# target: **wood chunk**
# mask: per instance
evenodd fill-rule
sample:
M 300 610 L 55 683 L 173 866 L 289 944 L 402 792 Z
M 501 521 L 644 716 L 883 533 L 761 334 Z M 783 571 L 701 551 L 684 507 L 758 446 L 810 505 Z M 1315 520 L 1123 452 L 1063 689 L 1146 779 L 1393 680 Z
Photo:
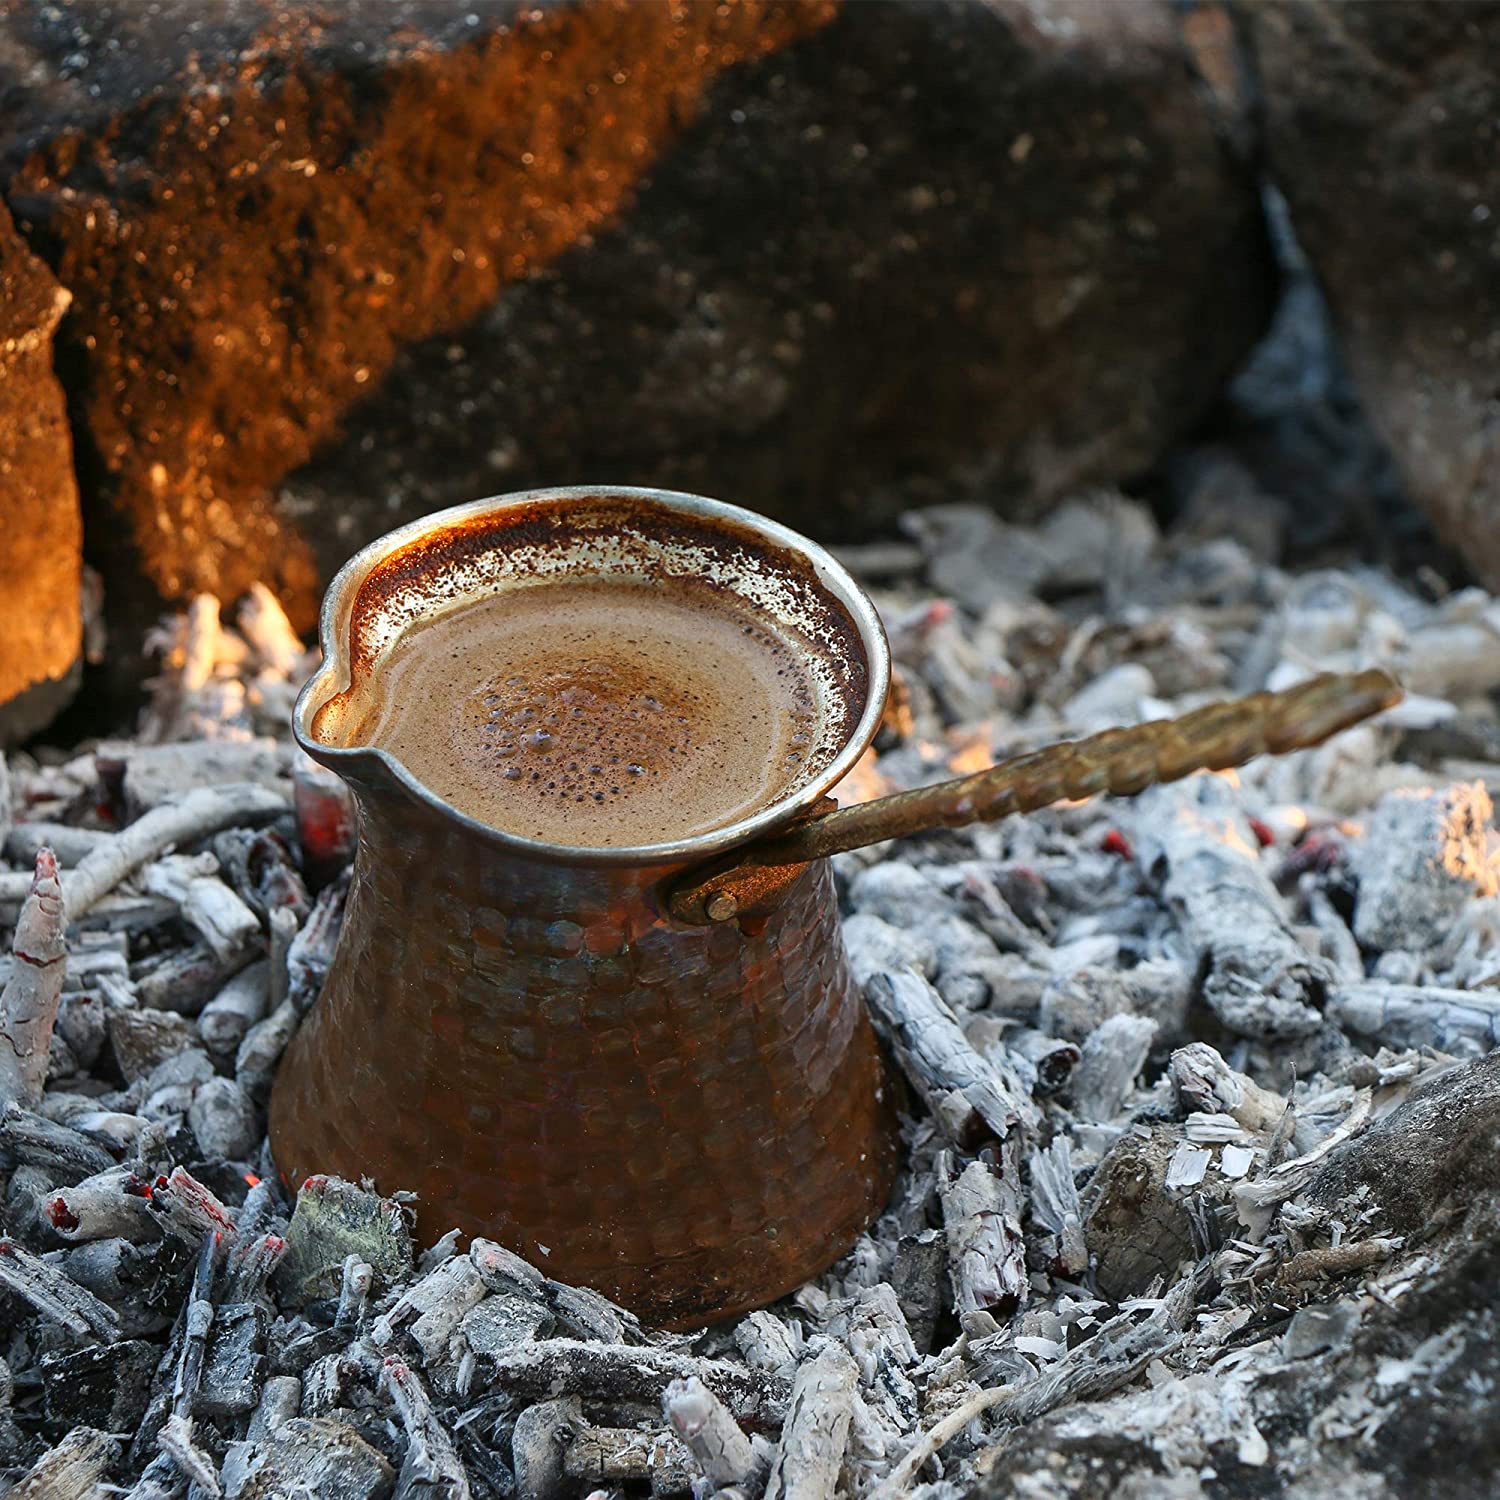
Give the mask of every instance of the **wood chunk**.
M 670 1382 L 663 1394 L 663 1413 L 705 1479 L 716 1489 L 747 1481 L 758 1466 L 757 1454 L 750 1439 L 737 1424 L 726 1406 L 696 1376 Z
M 39 1365 L 48 1420 L 58 1428 L 94 1427 L 107 1432 L 132 1432 L 144 1413 L 161 1349 L 143 1340 L 136 1339 L 43 1356 Z
M 1178 918 L 1185 939 L 1205 970 L 1202 997 L 1226 1027 L 1237 1034 L 1258 1039 L 1299 1037 L 1314 1034 L 1323 1023 L 1316 1005 L 1332 975 L 1327 963 L 1309 953 L 1292 933 L 1281 898 L 1260 866 L 1258 848 L 1223 782 L 1202 774 L 1176 785 L 1154 788 L 1135 799 L 1133 825 L 1143 867 L 1158 876 L 1162 898 Z
M 13 964 L 0 992 L 0 1108 L 14 1101 L 30 1107 L 40 1096 L 47 1076 L 49 1053 L 66 967 L 66 908 L 53 851 L 44 848 L 37 854 L 30 890 L 21 911 L 13 941 Z
M 1492 991 L 1451 989 L 1425 985 L 1406 985 L 1371 980 L 1338 986 L 1328 998 L 1327 1017 L 1348 1030 L 1388 1046 L 1402 1048 L 1431 1048 L 1459 1056 L 1475 1056 L 1500 1045 L 1500 995 Z
M 45 1168 L 57 1183 L 73 1184 L 95 1174 L 106 1171 L 115 1165 L 114 1158 L 96 1142 L 77 1130 L 31 1113 L 12 1102 L 0 1116 L 0 1149 L 17 1163 Z
M 249 1029 L 267 1015 L 270 991 L 270 960 L 257 960 L 228 980 L 204 1006 L 196 1021 L 198 1033 L 211 1055 L 218 1059 L 234 1058 Z
M 100 1493 L 105 1473 L 118 1455 L 118 1443 L 109 1434 L 86 1427 L 78 1427 L 55 1448 L 38 1460 L 8 1493 L 7 1500 L 95 1500 Z
M 395 1472 L 384 1456 L 344 1423 L 330 1418 L 292 1416 L 253 1441 L 231 1444 L 223 1466 L 225 1500 L 277 1500 L 296 1495 L 316 1496 L 320 1500 L 385 1500 L 395 1483 Z
M 465 1314 L 460 1326 L 469 1348 L 477 1355 L 498 1356 L 519 1345 L 545 1337 L 550 1332 L 554 1319 L 549 1309 L 541 1302 L 516 1295 L 496 1294 L 486 1296 Z
M 219 1306 L 215 1311 L 201 1378 L 191 1405 L 193 1414 L 208 1416 L 234 1416 L 255 1410 L 268 1372 L 264 1348 L 270 1317 L 262 1304 L 241 1302 Z
M 486 1295 L 483 1281 L 468 1257 L 457 1256 L 443 1263 L 409 1288 L 373 1326 L 370 1339 L 379 1348 L 387 1348 L 403 1334 L 420 1353 L 425 1363 L 432 1364 L 446 1352 L 448 1343 L 468 1312 Z
M 384 1361 L 383 1384 L 391 1395 L 407 1437 L 407 1450 L 397 1482 L 396 1500 L 419 1496 L 439 1500 L 469 1500 L 470 1490 L 467 1472 L 448 1432 L 433 1410 L 431 1399 L 423 1382 L 402 1360 L 390 1357 Z
M 727 1361 L 697 1358 L 665 1348 L 627 1345 L 613 1346 L 556 1338 L 520 1345 L 487 1361 L 489 1383 L 498 1389 L 530 1397 L 580 1394 L 603 1400 L 644 1402 L 656 1407 L 666 1386 L 674 1379 L 698 1376 L 729 1408 L 739 1421 L 759 1426 L 774 1425 L 784 1413 L 790 1384 L 782 1377 L 759 1375 Z
M 829 1341 L 816 1355 L 799 1366 L 766 1488 L 766 1500 L 832 1500 L 848 1440 L 858 1382 L 858 1369 L 850 1355 L 840 1346 Z
M 938 1125 L 958 1144 L 972 1145 L 987 1137 L 1004 1139 L 1021 1117 L 1021 1108 L 1005 1088 L 993 1067 L 970 1045 L 950 1008 L 927 981 L 912 969 L 874 975 L 866 985 L 865 994 L 878 1030 L 890 1043 L 903 1072 L 926 1101 Z
M 1117 1014 L 1102 1022 L 1083 1044 L 1080 1059 L 1069 1080 L 1070 1093 L 1079 1114 L 1085 1120 L 1102 1123 L 1113 1120 L 1120 1115 L 1143 1067 L 1156 1034 L 1156 1021 L 1140 1016 Z
M 1458 915 L 1473 899 L 1494 896 L 1500 888 L 1500 857 L 1491 847 L 1493 806 L 1484 785 L 1476 782 L 1420 792 L 1405 790 L 1385 795 L 1370 814 L 1362 837 L 1350 843 L 1350 862 L 1359 883 L 1353 922 L 1354 935 L 1367 949 L 1425 949 L 1444 939 Z
M 147 1077 L 160 1062 L 194 1045 L 196 1038 L 191 1022 L 183 1016 L 170 1011 L 151 1009 L 109 1011 L 106 1018 L 107 1032 L 117 1065 L 128 1083 Z
M 683 1494 L 690 1492 L 695 1472 L 689 1453 L 671 1432 L 585 1427 L 576 1430 L 564 1449 L 562 1469 L 565 1478 L 590 1487 L 631 1481 L 649 1482 L 654 1495 Z
M 43 1261 L 9 1238 L 0 1238 L 0 1284 L 31 1304 L 40 1313 L 58 1323 L 79 1339 L 118 1340 L 120 1319 L 116 1311 L 48 1263 Z
M 314 1176 L 303 1182 L 286 1234 L 287 1254 L 273 1278 L 280 1295 L 291 1307 L 339 1295 L 347 1256 L 357 1254 L 384 1280 L 399 1281 L 411 1275 L 413 1260 L 411 1239 L 404 1215 L 397 1204 L 336 1177 Z
M 937 1168 L 955 1307 L 960 1315 L 992 1309 L 1012 1312 L 1025 1302 L 1029 1288 L 1021 1223 L 1022 1207 L 1018 1150 L 1011 1148 L 997 1161 L 977 1159 L 955 1176 L 949 1154 L 943 1152 Z

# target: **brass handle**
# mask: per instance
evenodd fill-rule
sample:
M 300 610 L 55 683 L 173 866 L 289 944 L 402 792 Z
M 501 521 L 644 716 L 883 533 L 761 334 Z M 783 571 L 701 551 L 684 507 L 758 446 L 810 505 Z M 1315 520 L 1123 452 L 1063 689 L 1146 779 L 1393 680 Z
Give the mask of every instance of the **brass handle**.
M 1100 793 L 1126 795 L 1203 770 L 1221 770 L 1241 765 L 1255 757 L 1312 747 L 1399 701 L 1404 693 L 1395 678 L 1379 668 L 1352 674 L 1323 674 L 1284 691 L 1259 693 L 1202 707 L 1176 719 L 1108 730 L 1079 740 L 1058 743 L 1002 762 L 982 772 L 813 816 L 785 832 L 751 844 L 679 875 L 666 894 L 667 909 L 681 922 L 701 926 L 772 911 L 789 884 L 811 860 L 904 835 L 994 819 Z

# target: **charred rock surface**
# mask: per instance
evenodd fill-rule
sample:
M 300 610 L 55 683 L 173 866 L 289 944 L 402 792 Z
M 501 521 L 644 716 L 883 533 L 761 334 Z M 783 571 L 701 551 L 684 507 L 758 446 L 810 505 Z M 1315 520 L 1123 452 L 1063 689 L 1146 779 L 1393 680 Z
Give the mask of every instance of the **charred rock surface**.
M 1329 0 L 1273 0 L 1238 10 L 1260 75 L 1268 167 L 1289 204 L 1294 227 L 1326 291 L 1343 348 L 1368 415 L 1436 526 L 1488 583 L 1500 579 L 1500 534 L 1493 524 L 1500 498 L 1500 199 L 1500 7 L 1492 3 L 1333 3 Z

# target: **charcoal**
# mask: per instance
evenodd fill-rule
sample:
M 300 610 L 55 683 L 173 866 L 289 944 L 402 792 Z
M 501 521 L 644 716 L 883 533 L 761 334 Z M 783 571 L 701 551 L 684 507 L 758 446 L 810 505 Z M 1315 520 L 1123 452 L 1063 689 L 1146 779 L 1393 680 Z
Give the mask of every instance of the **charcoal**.
M 139 1338 L 44 1357 L 40 1363 L 48 1422 L 61 1431 L 84 1425 L 111 1432 L 132 1431 L 144 1413 L 160 1352 L 155 1345 Z
M 264 1351 L 270 1316 L 263 1305 L 255 1303 L 234 1303 L 220 1306 L 214 1312 L 199 1389 L 191 1407 L 195 1413 L 207 1416 L 235 1416 L 255 1410 L 266 1379 L 268 1365 Z
M 384 1457 L 349 1427 L 333 1419 L 292 1417 L 256 1441 L 232 1444 L 225 1460 L 223 1474 L 225 1500 L 271 1500 L 277 1496 L 296 1494 L 318 1495 L 319 1500 L 382 1500 L 389 1495 L 396 1475 Z
M 281 1295 L 294 1306 L 339 1294 L 345 1257 L 355 1253 L 370 1264 L 383 1280 L 400 1280 L 411 1274 L 413 1262 L 410 1234 L 398 1205 L 335 1177 L 313 1177 L 302 1185 L 286 1235 L 288 1252 L 274 1279 Z
M 128 1084 L 143 1079 L 162 1062 L 194 1046 L 197 1038 L 188 1018 L 173 1012 L 146 1008 L 135 1010 L 112 1010 L 107 1015 L 107 1027 L 110 1044 L 116 1065 Z

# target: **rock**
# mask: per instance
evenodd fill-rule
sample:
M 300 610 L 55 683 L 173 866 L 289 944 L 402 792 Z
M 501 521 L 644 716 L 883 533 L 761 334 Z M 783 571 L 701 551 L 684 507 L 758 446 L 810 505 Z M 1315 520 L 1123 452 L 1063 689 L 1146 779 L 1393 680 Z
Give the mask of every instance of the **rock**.
M 1495 849 L 1491 799 L 1481 782 L 1428 791 L 1402 790 L 1386 794 L 1366 821 L 1363 837 L 1350 843 L 1350 864 L 1359 881 L 1353 924 L 1354 935 L 1373 951 L 1428 948 L 1448 937 L 1453 923 L 1474 898 L 1494 896 L 1500 888 L 1500 853 Z
M 280 1297 L 294 1305 L 339 1295 L 345 1258 L 354 1253 L 371 1266 L 379 1278 L 397 1281 L 412 1274 L 412 1243 L 405 1218 L 398 1204 L 336 1177 L 314 1176 L 302 1183 L 286 1234 L 287 1252 L 274 1276 Z
M 23 233 L 75 298 L 63 335 L 97 560 L 121 639 L 168 600 L 209 589 L 227 601 L 264 579 L 306 631 L 325 573 L 364 540 L 434 506 L 563 475 L 674 483 L 777 511 L 825 534 L 853 533 L 892 517 L 930 477 L 1029 512 L 1084 484 L 1140 472 L 1202 412 L 1264 324 L 1269 277 L 1256 191 L 1195 81 L 1166 0 L 1040 14 L 1030 3 L 639 5 L 593 0 L 542 8 L 404 3 L 266 15 L 259 7 L 72 3 L 23 10 L 8 20 L 0 181 Z
M 1495 1200 L 1500 1176 L 1500 1053 L 1492 1051 L 1488 1056 L 1450 1069 L 1418 1085 L 1404 1102 L 1327 1158 L 1311 1180 L 1303 1196 L 1312 1203 L 1329 1211 L 1356 1206 L 1373 1232 L 1425 1233 Z
M 52 367 L 53 336 L 71 298 L 43 263 L 27 249 L 0 200 L 0 537 L 0 744 L 17 741 L 38 729 L 67 702 L 76 687 L 82 638 L 81 591 L 81 522 L 64 393 Z
M 1448 541 L 1491 587 L 1500 581 L 1500 424 L 1495 417 L 1500 384 L 1500 64 L 1500 9 L 1493 5 L 1340 4 L 1332 0 L 1273 0 L 1237 8 L 1260 75 L 1270 171 L 1287 200 L 1295 230 L 1327 294 L 1349 366 L 1372 423 L 1393 452 L 1410 490 Z

